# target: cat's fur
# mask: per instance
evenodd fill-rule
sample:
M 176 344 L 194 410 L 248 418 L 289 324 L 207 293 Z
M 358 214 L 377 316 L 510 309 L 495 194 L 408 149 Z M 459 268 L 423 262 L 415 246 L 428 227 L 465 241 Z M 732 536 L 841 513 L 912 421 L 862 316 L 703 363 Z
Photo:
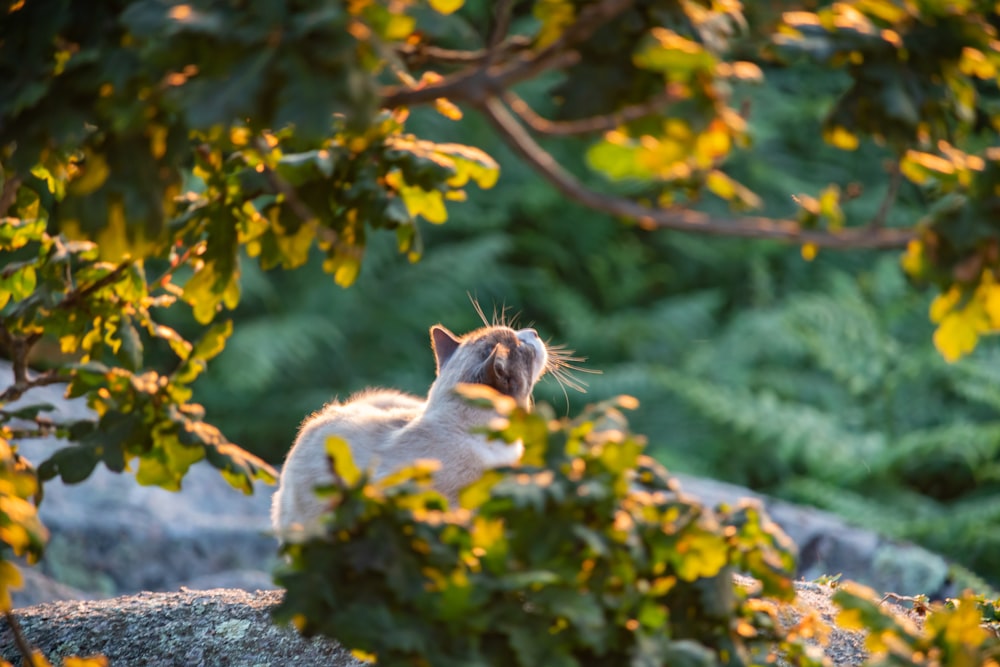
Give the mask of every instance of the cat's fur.
M 424 400 L 392 390 L 367 390 L 342 403 L 333 402 L 305 420 L 285 463 L 272 508 L 272 525 L 279 538 L 293 530 L 314 528 L 326 505 L 314 494 L 314 488 L 334 481 L 324 445 L 328 436 L 342 437 L 349 445 L 357 467 L 373 469 L 376 480 L 419 459 L 435 459 L 442 464 L 434 476 L 434 487 L 453 502 L 462 488 L 480 477 L 486 469 L 517 463 L 523 452 L 523 445 L 487 440 L 483 435 L 470 433 L 472 427 L 484 425 L 497 415 L 491 410 L 473 407 L 454 392 L 461 383 L 486 384 L 525 407 L 530 405 L 532 388 L 549 365 L 548 350 L 533 329 L 515 330 L 506 326 L 487 326 L 458 338 L 440 324 L 431 328 L 431 339 L 437 363 L 437 377 Z

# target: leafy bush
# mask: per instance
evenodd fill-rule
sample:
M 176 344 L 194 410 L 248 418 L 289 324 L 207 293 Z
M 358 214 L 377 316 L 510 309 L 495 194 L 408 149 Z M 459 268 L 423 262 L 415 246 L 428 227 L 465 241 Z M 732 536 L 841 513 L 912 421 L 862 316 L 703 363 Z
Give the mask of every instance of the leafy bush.
M 832 599 L 842 610 L 835 621 L 846 630 L 867 630 L 866 647 L 874 655 L 865 664 L 871 667 L 937 664 L 946 665 L 994 665 L 1000 646 L 995 624 L 997 601 L 991 602 L 967 592 L 959 598 L 928 606 L 920 606 L 919 613 L 927 615 L 919 626 L 911 619 L 886 610 L 871 590 L 853 584 L 838 589 Z
M 377 482 L 355 468 L 345 443 L 331 438 L 327 447 L 340 483 L 319 490 L 331 503 L 320 534 L 287 535 L 283 551 L 290 561 L 278 570 L 276 580 L 289 591 L 275 615 L 306 633 L 332 636 L 360 656 L 377 656 L 379 664 L 487 665 L 674 664 L 750 664 L 756 651 L 780 650 L 805 664 L 812 664 L 809 650 L 783 637 L 760 596 L 791 599 L 794 560 L 789 539 L 752 504 L 712 511 L 683 496 L 663 468 L 642 453 L 644 442 L 627 432 L 619 408 L 635 402 L 626 398 L 593 407 L 576 419 L 554 420 L 542 413 L 531 414 L 493 395 L 478 393 L 478 400 L 491 402 L 504 415 L 489 431 L 490 438 L 525 442 L 525 455 L 520 467 L 492 471 L 461 493 L 460 507 L 451 507 L 429 487 L 432 466 L 420 464 Z M 739 569 L 760 579 L 760 589 L 753 592 L 735 585 L 732 574 Z

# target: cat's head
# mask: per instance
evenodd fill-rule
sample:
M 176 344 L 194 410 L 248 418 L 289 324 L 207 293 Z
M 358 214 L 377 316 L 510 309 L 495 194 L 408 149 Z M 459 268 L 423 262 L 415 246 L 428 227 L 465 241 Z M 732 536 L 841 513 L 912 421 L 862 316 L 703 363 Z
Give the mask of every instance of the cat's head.
M 545 345 L 533 328 L 516 330 L 506 326 L 487 326 L 459 337 L 440 325 L 435 325 L 430 331 L 437 364 L 438 378 L 435 389 L 451 391 L 460 383 L 483 384 L 513 398 L 522 406 L 529 406 L 532 389 L 549 365 L 549 356 Z

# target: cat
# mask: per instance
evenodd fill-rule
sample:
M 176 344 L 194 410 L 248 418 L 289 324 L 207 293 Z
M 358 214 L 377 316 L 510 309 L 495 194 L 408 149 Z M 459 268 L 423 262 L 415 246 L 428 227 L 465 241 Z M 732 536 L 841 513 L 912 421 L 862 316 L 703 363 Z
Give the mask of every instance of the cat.
M 548 348 L 533 328 L 515 330 L 501 321 L 458 337 L 440 324 L 429 329 L 438 372 L 425 400 L 390 389 L 371 389 L 358 393 L 343 403 L 332 402 L 306 419 L 286 460 L 272 507 L 272 525 L 279 538 L 295 530 L 308 530 L 316 526 L 327 505 L 313 493 L 316 487 L 334 481 L 324 444 L 329 436 L 342 437 L 349 445 L 358 469 L 372 468 L 376 480 L 419 459 L 435 459 L 442 465 L 434 474 L 434 487 L 453 503 L 460 490 L 481 476 L 486 469 L 516 464 L 523 454 L 523 444 L 487 440 L 484 435 L 470 432 L 473 427 L 483 425 L 497 415 L 492 411 L 470 405 L 454 391 L 460 383 L 484 384 L 513 399 L 518 405 L 530 409 L 532 389 L 547 370 L 571 387 L 577 384 L 564 373 L 578 359 L 560 347 Z

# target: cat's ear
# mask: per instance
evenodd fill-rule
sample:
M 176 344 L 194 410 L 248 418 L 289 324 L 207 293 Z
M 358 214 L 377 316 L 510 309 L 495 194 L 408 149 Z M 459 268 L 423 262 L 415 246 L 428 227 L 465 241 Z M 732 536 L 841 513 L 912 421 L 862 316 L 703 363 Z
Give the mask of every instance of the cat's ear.
M 439 374 L 446 363 L 461 344 L 461 340 L 446 328 L 439 324 L 431 327 L 430 331 L 431 335 L 432 347 L 434 351 L 437 365 L 437 373 Z

